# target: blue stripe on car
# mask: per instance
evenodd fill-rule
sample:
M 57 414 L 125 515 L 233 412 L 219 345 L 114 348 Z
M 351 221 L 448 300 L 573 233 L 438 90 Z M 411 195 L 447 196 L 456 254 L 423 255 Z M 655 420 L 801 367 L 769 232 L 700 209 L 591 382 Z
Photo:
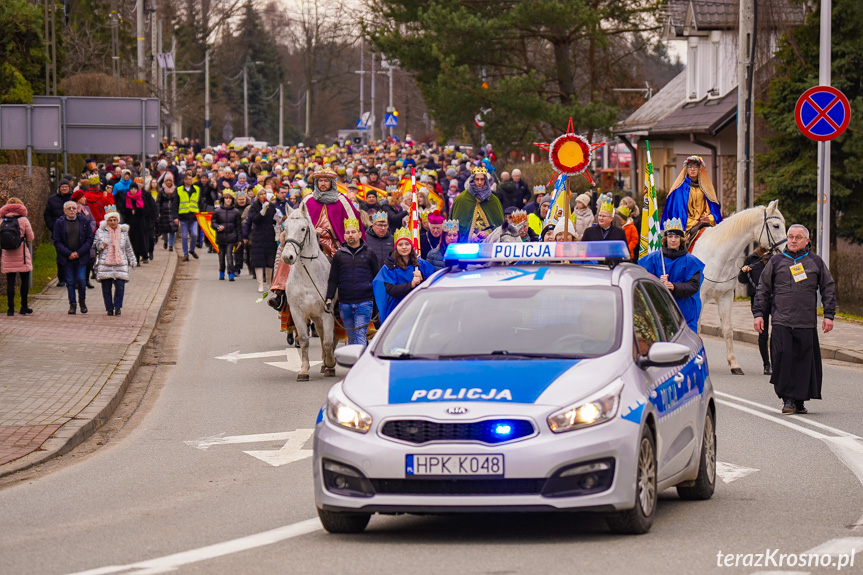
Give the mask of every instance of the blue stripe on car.
M 580 360 L 569 359 L 563 360 L 486 360 L 446 361 L 390 361 L 389 386 L 389 404 L 444 401 L 493 401 L 515 403 L 534 403 L 545 390 L 566 371 L 578 364 Z

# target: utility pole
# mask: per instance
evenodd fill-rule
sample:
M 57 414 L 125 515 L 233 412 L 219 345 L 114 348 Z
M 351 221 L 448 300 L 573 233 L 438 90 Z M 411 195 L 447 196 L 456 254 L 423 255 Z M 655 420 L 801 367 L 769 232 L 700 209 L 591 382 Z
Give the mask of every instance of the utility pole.
M 371 52 L 371 91 L 370 100 L 371 104 L 370 107 L 371 113 L 369 121 L 369 128 L 370 132 L 369 136 L 370 142 L 375 140 L 375 86 L 376 82 L 375 67 L 375 52 Z
M 137 80 L 142 83 L 146 82 L 145 53 L 144 19 L 144 0 L 138 0 L 136 4 L 136 28 L 137 32 L 136 36 L 137 48 Z
M 171 131 L 173 137 L 179 137 L 180 125 L 179 114 L 177 108 L 177 75 L 175 72 L 172 76 L 172 81 L 171 112 L 172 126 Z M 172 35 L 172 42 L 171 53 L 174 58 L 176 58 L 176 37 Z
M 739 11 L 738 70 L 737 158 L 737 181 L 736 207 L 737 213 L 754 205 L 754 194 L 753 187 L 754 179 L 752 158 L 754 141 L 754 133 L 752 129 L 752 91 L 754 70 L 755 34 L 757 0 L 740 0 Z
M 111 39 L 112 51 L 112 74 L 115 79 L 115 91 L 117 96 L 119 96 L 120 59 L 119 52 L 119 36 L 118 32 L 119 24 L 119 18 L 116 0 L 112 0 L 110 18 Z
M 305 126 L 305 136 L 307 140 L 310 133 L 310 121 L 311 103 L 310 105 L 311 97 L 311 85 L 307 85 L 306 90 L 306 103 Z
M 209 46 L 205 50 L 205 67 L 204 71 L 205 77 L 205 115 L 204 122 L 205 120 L 204 133 L 204 147 L 210 147 L 210 129 L 211 125 L 210 112 L 210 85 L 209 62 Z
M 283 83 L 279 83 L 279 127 L 278 146 L 281 147 L 283 146 L 283 136 L 284 120 L 283 116 L 284 108 Z
M 150 80 L 158 95 L 159 83 L 158 63 L 156 58 L 158 42 L 158 35 L 156 0 L 151 0 L 152 4 L 150 4 L 149 14 L 151 37 L 151 76 Z
M 364 88 L 364 77 L 365 73 L 364 64 L 364 40 L 361 40 L 361 62 L 360 71 L 356 72 L 360 75 L 360 111 L 359 118 L 361 119 L 363 116 L 365 111 L 364 108 L 365 103 Z
M 46 61 L 46 82 L 45 91 L 46 95 L 56 95 L 57 88 L 56 67 L 56 37 L 55 0 L 44 0 L 44 10 L 46 53 L 48 57 L 48 61 Z
M 817 144 L 818 160 L 817 230 L 817 253 L 829 268 L 830 254 L 831 220 L 831 141 L 824 141 Z M 820 15 L 819 85 L 824 86 L 830 86 L 832 81 L 831 67 L 832 63 L 832 0 L 821 0 Z

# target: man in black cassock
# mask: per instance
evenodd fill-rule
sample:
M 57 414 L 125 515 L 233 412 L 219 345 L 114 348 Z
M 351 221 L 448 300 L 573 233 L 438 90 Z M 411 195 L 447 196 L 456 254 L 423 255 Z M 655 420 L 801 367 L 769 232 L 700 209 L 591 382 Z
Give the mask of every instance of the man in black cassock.
M 825 334 L 832 330 L 836 304 L 834 279 L 820 256 L 810 253 L 809 230 L 798 223 L 788 227 L 786 249 L 769 260 L 762 272 L 753 307 L 754 327 L 760 334 L 764 329 L 764 316 L 773 315 L 773 331 L 771 335 L 771 356 L 773 360 L 773 372 L 770 380 L 778 397 L 783 400 L 782 414 L 808 414 L 804 402 L 811 399 L 821 399 L 822 364 L 817 332 L 818 291 L 820 291 L 824 313 L 822 328 Z

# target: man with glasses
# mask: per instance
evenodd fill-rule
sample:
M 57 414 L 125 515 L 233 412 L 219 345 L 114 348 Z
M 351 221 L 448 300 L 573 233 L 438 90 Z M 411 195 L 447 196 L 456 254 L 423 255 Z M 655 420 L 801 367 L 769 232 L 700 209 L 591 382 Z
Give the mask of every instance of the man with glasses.
M 830 271 L 819 256 L 810 252 L 809 230 L 799 223 L 788 227 L 786 246 L 782 253 L 773 256 L 767 263 L 761 275 L 753 308 L 755 330 L 760 333 L 765 329 L 764 316 L 772 315 L 771 356 L 773 361 L 771 381 L 777 395 L 783 402 L 782 414 L 808 414 L 804 402 L 811 399 L 821 399 L 822 365 L 817 330 L 818 293 L 820 292 L 824 315 L 822 326 L 824 333 L 832 331 L 836 306 L 835 285 Z

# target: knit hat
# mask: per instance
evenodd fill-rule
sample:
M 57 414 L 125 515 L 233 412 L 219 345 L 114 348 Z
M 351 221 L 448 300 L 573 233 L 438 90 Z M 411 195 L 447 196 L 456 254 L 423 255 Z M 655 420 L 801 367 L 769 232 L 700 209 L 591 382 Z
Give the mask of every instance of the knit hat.
M 85 193 L 83 190 L 79 189 L 73 192 L 71 197 L 72 201 L 77 202 L 83 197 L 84 197 Z
M 556 237 L 558 233 L 563 233 L 565 229 L 565 223 L 568 230 L 567 230 L 575 239 L 576 235 L 576 231 L 572 221 L 565 218 L 561 218 L 555 225 L 554 230 L 554 236 Z
M 584 193 L 579 195 L 576 198 L 576 202 L 580 202 L 586 207 L 590 205 L 590 196 Z

